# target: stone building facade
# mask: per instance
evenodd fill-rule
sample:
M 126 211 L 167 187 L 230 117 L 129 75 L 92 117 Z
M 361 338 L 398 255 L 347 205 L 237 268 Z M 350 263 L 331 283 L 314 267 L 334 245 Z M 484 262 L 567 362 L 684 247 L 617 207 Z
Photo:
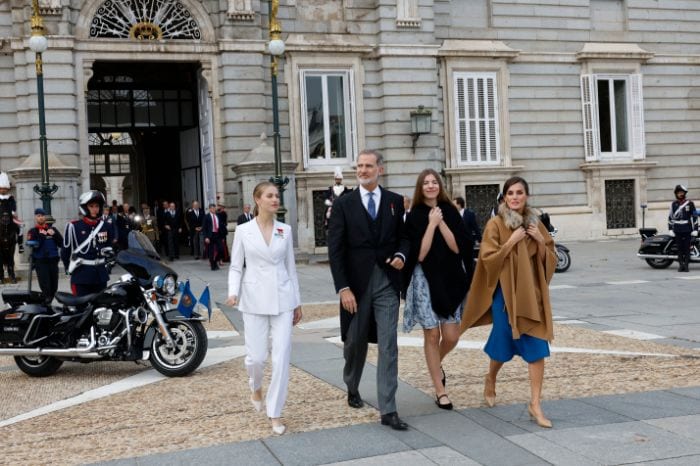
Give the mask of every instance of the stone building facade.
M 386 157 L 385 187 L 410 195 L 418 172 L 429 167 L 442 171 L 454 196 L 461 195 L 482 215 L 490 208 L 500 184 L 513 173 L 530 180 L 534 203 L 550 212 L 563 238 L 584 239 L 634 234 L 642 221 L 641 204 L 647 205 L 646 224 L 662 228 L 675 184 L 689 185 L 691 198 L 700 185 L 700 1 L 677 0 L 280 0 L 279 13 L 286 49 L 279 68 L 278 84 L 283 166 L 291 181 L 285 199 L 301 252 L 323 252 L 323 192 L 332 182 L 334 167 L 342 168 L 348 185 L 354 185 L 353 167 L 357 151 L 366 147 L 379 149 Z M 48 145 L 60 189 L 55 209 L 59 224 L 74 216 L 76 194 L 90 185 L 131 204 L 165 198 L 224 202 L 233 218 L 243 204 L 251 201 L 250 185 L 273 174 L 270 146 L 260 136 L 272 134 L 272 109 L 268 43 L 268 1 L 254 0 L 40 0 L 50 43 L 44 59 Z M 37 201 L 29 186 L 37 181 L 38 126 L 34 55 L 28 48 L 30 1 L 0 0 L 0 168 L 14 175 L 21 214 L 27 219 Z M 432 126 L 429 134 L 411 135 L 410 113 L 420 105 L 431 111 Z

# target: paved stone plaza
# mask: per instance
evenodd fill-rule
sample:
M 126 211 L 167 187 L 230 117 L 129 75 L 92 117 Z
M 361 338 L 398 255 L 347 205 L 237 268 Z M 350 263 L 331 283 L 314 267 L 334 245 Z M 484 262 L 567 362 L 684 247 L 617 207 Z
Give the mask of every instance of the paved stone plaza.
M 400 385 L 397 398 L 400 415 L 411 425 L 409 432 L 395 432 L 378 424 L 374 370 L 375 351 L 370 352 L 360 392 L 369 406 L 357 411 L 347 407 L 341 378 L 342 350 L 338 345 L 337 311 L 330 275 L 324 262 L 298 265 L 306 317 L 295 331 L 289 400 L 284 415 L 290 431 L 282 437 L 272 436 L 267 419 L 250 408 L 242 357 L 242 325 L 239 313 L 221 306 L 209 326 L 210 350 L 204 365 L 191 378 L 165 379 L 147 367 L 130 364 L 67 364 L 49 379 L 29 379 L 15 368 L 10 358 L 0 358 L 0 437 L 6 446 L 1 464 L 302 464 L 496 464 L 699 464 L 700 453 L 700 327 L 694 285 L 700 278 L 700 265 L 691 265 L 691 274 L 678 274 L 674 268 L 656 271 L 634 256 L 639 241 L 623 241 L 571 243 L 573 268 L 553 278 L 552 297 L 556 327 L 544 388 L 544 409 L 555 425 L 551 430 L 541 429 L 529 420 L 526 409 L 528 384 L 526 367 L 520 360 L 506 365 L 498 382 L 497 407 L 486 409 L 481 398 L 482 378 L 488 361 L 480 350 L 489 329 L 469 330 L 446 362 L 448 392 L 457 409 L 450 413 L 435 408 L 422 354 L 420 331 L 400 335 Z M 195 295 L 209 282 L 217 302 L 225 300 L 226 272 L 209 272 L 207 263 L 184 260 L 174 264 L 183 279 L 189 275 Z

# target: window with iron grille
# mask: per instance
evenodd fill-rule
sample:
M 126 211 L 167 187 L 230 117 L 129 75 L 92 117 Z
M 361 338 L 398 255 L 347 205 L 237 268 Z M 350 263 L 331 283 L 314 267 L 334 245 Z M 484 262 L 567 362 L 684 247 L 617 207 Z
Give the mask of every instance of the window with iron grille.
M 636 228 L 635 196 L 635 183 L 634 179 L 625 179 L 621 180 L 605 180 L 605 196 L 607 229 Z
M 499 185 L 495 184 L 489 184 L 485 185 L 465 185 L 465 199 L 466 207 L 474 212 L 478 223 L 482 231 L 486 223 L 490 218 L 491 211 L 496 205 L 496 200 L 499 190 Z
M 315 247 L 322 247 L 327 245 L 326 214 L 328 208 L 325 204 L 327 190 L 317 190 L 312 192 L 313 203 L 312 205 L 313 211 Z
M 496 72 L 467 73 L 459 72 L 454 74 L 455 104 L 455 130 L 457 158 L 459 165 L 492 164 L 497 164 L 501 162 L 499 127 L 497 84 Z

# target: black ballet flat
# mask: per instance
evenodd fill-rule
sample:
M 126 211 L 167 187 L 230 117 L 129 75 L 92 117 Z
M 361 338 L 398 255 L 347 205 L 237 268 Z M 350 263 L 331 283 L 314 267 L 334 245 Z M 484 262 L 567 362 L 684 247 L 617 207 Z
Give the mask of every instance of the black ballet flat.
M 441 394 L 443 395 L 436 396 L 436 400 L 435 402 L 437 406 L 441 409 L 448 410 L 452 410 L 454 405 L 450 402 L 446 404 L 441 404 L 440 401 L 443 397 L 446 398 L 449 396 L 446 394 Z

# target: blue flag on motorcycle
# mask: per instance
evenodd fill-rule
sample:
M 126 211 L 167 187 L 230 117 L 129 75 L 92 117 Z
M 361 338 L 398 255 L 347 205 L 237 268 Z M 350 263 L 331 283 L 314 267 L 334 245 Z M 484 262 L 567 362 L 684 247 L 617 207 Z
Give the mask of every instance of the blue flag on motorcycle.
M 185 318 L 190 318 L 197 301 L 190 289 L 189 279 L 185 284 L 184 290 L 182 292 L 177 309 Z
M 212 310 L 210 295 L 209 289 L 207 284 L 199 299 L 199 304 L 207 309 L 209 321 L 211 320 Z

